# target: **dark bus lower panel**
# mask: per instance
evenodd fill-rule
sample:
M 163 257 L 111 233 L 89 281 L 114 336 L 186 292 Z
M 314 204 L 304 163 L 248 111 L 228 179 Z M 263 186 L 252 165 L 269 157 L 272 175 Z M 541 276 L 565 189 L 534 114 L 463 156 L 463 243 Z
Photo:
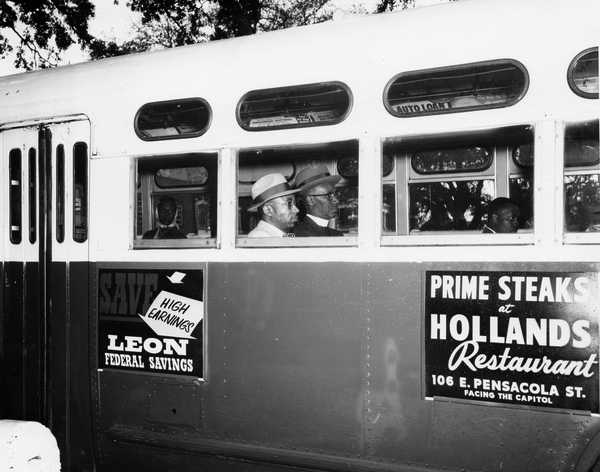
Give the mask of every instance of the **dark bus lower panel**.
M 590 264 L 557 264 L 493 263 L 254 263 L 146 264 L 102 263 L 90 269 L 97 286 L 90 332 L 99 345 L 92 352 L 94 429 L 98 470 L 131 470 L 132 463 L 155 470 L 208 470 L 224 459 L 228 470 L 258 470 L 294 467 L 317 470 L 581 470 L 597 454 L 591 448 L 600 427 L 598 416 L 598 324 L 595 312 L 598 299 L 597 266 Z M 537 359 L 547 364 L 546 372 L 533 372 Z M 466 349 L 479 348 L 480 361 Z
M 232 470 L 451 470 L 588 471 L 597 460 L 600 444 L 598 357 L 600 339 L 597 312 L 600 290 L 597 264 L 587 263 L 206 263 L 53 263 L 48 327 L 43 326 L 30 295 L 38 279 L 35 264 L 3 263 L 2 314 L 2 417 L 45 422 L 42 398 L 48 398 L 50 426 L 61 449 L 62 470 Z M 49 333 L 50 382 L 42 390 L 43 355 L 34 342 L 46 328 Z

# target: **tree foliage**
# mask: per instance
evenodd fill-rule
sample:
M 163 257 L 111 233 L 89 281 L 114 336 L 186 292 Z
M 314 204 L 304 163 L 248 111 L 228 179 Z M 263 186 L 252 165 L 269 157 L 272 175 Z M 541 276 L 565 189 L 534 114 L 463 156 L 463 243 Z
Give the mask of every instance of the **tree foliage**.
M 393 11 L 401 9 L 406 9 L 415 5 L 415 0 L 381 0 L 378 4 L 376 8 L 376 13 L 381 13 Z
M 115 4 L 122 2 L 133 11 L 140 14 L 140 21 L 133 25 L 132 38 L 120 44 L 114 39 L 93 38 L 88 31 L 88 23 L 94 16 L 93 0 L 5 0 L 0 3 L 0 59 L 11 53 L 16 54 L 15 67 L 28 70 L 59 65 L 61 53 L 73 45 L 78 44 L 89 53 L 91 59 L 95 59 L 179 46 L 322 22 L 332 18 L 334 9 L 333 0 L 113 0 Z M 379 0 L 375 14 L 414 6 L 415 0 Z M 362 6 L 352 6 L 351 10 L 361 13 L 367 13 Z M 356 5 L 360 5 L 360 0 L 356 0 Z
M 148 36 L 154 39 L 159 47 L 167 48 L 197 43 L 207 40 L 207 33 L 210 28 L 210 21 L 213 15 L 214 6 L 211 0 L 127 0 L 126 5 L 133 11 L 141 14 L 141 24 L 136 26 L 137 36 Z
M 60 54 L 71 46 L 77 43 L 84 47 L 88 46 L 93 40 L 88 31 L 88 21 L 94 17 L 95 8 L 90 0 L 23 0 L 7 1 L 0 1 L 0 58 L 4 59 L 9 54 L 14 52 L 16 56 L 14 64 L 17 68 L 28 70 L 56 66 L 60 61 Z
M 166 48 L 252 34 L 285 28 L 321 22 L 331 18 L 333 11 L 329 0 L 149 0 L 127 0 L 126 5 L 133 11 L 141 14 L 140 23 L 134 26 L 135 34 L 133 39 L 121 45 L 113 41 L 104 42 L 97 39 L 90 49 L 92 59 L 149 50 Z

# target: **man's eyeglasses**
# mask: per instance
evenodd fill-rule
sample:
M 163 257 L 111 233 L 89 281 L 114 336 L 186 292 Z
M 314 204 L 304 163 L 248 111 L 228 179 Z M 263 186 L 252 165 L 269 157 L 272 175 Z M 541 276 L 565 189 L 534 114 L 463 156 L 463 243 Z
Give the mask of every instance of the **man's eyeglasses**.
M 338 191 L 334 191 L 336 192 L 332 192 L 321 194 L 310 194 L 306 196 L 310 196 L 316 197 L 320 196 L 326 196 L 329 200 L 333 200 L 334 198 L 339 200 L 340 196 L 340 192 Z

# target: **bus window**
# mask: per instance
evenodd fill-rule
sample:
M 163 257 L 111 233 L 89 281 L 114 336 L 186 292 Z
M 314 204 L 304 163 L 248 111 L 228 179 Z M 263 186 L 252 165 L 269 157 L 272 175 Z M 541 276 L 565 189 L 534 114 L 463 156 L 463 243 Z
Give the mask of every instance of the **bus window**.
M 74 224 L 73 231 L 73 239 L 77 242 L 85 242 L 87 239 L 88 200 L 87 202 L 88 188 L 87 168 L 88 158 L 88 145 L 83 142 L 79 142 L 74 145 L 73 154 L 73 169 L 74 167 L 73 183 L 74 187 L 73 192 L 74 196 L 73 217 Z
M 489 131 L 415 138 L 407 137 L 386 139 L 383 146 L 382 193 L 382 236 L 418 235 L 447 233 L 452 234 L 480 234 L 486 222 L 488 206 L 495 197 L 510 197 L 520 209 L 520 231 L 532 230 L 533 226 L 533 160 L 519 166 L 512 156 L 516 154 L 522 155 L 525 148 L 532 150 L 533 135 L 531 126 L 517 126 Z M 385 163 L 391 159 L 393 164 L 393 171 L 388 171 L 392 166 Z
M 528 89 L 528 75 L 523 65 L 513 60 L 497 60 L 422 71 L 402 73 L 393 78 L 386 87 L 384 94 L 384 104 L 389 113 L 397 117 L 408 117 L 469 111 L 512 106 L 522 99 Z
M 14 244 L 20 244 L 22 239 L 22 230 L 21 226 L 22 214 L 22 176 L 21 171 L 22 167 L 21 158 L 21 150 L 17 148 L 11 150 L 9 154 L 9 168 L 10 208 L 9 212 L 10 218 L 9 224 L 10 232 L 10 241 Z
M 29 156 L 28 175 L 29 197 L 29 240 L 32 244 L 36 242 L 37 238 L 37 198 L 36 200 L 37 192 L 37 156 L 35 148 L 30 148 L 28 158 Z
M 599 95 L 599 83 L 598 48 L 596 47 L 584 51 L 576 56 L 569 67 L 567 76 L 569 85 L 574 93 L 584 98 L 594 99 L 598 99 Z
M 358 226 L 358 141 L 275 148 L 244 149 L 239 152 L 238 195 L 238 245 L 249 246 L 312 245 L 355 245 Z M 290 214 L 287 220 L 276 205 L 294 203 L 295 207 L 289 207 Z M 275 208 L 273 216 L 268 215 L 265 209 L 273 199 Z M 295 236 L 293 240 L 278 237 L 289 233 Z M 274 227 L 278 230 L 265 233 L 261 229 L 270 230 Z M 304 192 L 295 192 L 300 184 Z M 342 236 L 329 238 L 310 236 Z M 281 198 L 272 196 L 282 194 Z M 280 213 L 282 220 L 277 220 Z M 271 178 L 273 185 L 268 184 Z
M 135 235 L 134 248 L 166 247 L 215 247 L 217 230 L 217 177 L 218 157 L 216 153 L 192 153 L 178 156 L 164 156 L 141 158 L 137 161 L 136 213 L 133 220 Z
M 600 189 L 599 120 L 594 120 L 587 122 L 568 124 L 565 129 L 564 146 L 564 162 L 565 170 L 564 181 L 565 213 L 564 226 L 565 232 L 600 232 Z
M 142 106 L 135 116 L 134 129 L 139 138 L 145 141 L 151 141 L 184 138 L 191 138 L 200 136 L 208 130 L 212 116 L 211 108 L 205 100 L 200 98 L 184 99 L 149 103 Z
M 57 242 L 62 243 L 64 242 L 65 234 L 65 153 L 63 144 L 59 144 L 56 149 L 56 238 Z
M 247 93 L 239 102 L 236 115 L 239 123 L 242 128 L 249 131 L 263 131 L 276 129 L 297 128 L 338 124 L 344 120 L 350 111 L 352 103 L 352 96 L 348 87 L 340 82 L 328 82 L 251 91 Z

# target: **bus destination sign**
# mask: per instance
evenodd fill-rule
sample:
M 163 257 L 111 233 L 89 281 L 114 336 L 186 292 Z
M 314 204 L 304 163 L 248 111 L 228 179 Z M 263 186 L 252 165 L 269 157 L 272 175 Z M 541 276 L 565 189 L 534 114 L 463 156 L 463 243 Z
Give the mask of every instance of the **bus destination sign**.
M 600 297 L 598 272 L 496 272 L 426 271 L 424 292 L 425 360 L 425 397 L 442 398 L 583 411 L 599 414 L 599 338 L 598 315 Z

